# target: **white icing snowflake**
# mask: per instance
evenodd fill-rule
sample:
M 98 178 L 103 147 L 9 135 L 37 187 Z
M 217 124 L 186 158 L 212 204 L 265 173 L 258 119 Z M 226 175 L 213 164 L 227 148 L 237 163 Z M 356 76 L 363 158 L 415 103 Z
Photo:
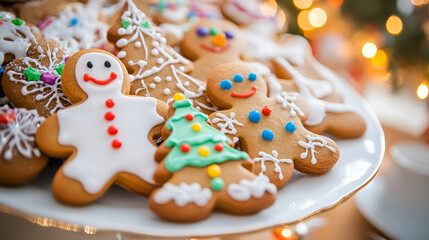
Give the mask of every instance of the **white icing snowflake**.
M 142 87 L 136 90 L 134 94 L 137 94 L 141 91 L 145 91 L 145 96 L 150 96 L 150 89 L 156 88 L 156 83 L 152 84 L 148 87 L 145 82 L 148 77 L 158 73 L 166 67 L 170 67 L 173 74 L 167 81 L 172 81 L 172 77 L 176 82 L 176 87 L 182 91 L 186 98 L 196 98 L 201 96 L 205 90 L 205 84 L 200 82 L 194 78 L 184 73 L 185 67 L 181 66 L 177 68 L 174 64 L 188 64 L 189 62 L 166 44 L 166 39 L 161 35 L 162 30 L 158 27 L 154 26 L 146 27 L 141 23 L 149 24 L 149 21 L 145 14 L 138 9 L 132 1 L 127 1 L 128 8 L 121 17 L 122 22 L 130 23 L 126 28 L 122 27 L 118 29 L 118 34 L 124 36 L 115 43 L 117 47 L 121 48 L 131 43 L 137 44 L 144 49 L 144 55 L 137 61 L 129 60 L 127 63 L 131 66 L 137 66 L 139 70 L 130 75 L 131 82 L 140 80 Z M 157 65 L 153 66 L 147 70 L 148 60 L 152 57 L 157 57 Z M 188 89 L 189 83 L 193 83 L 198 88 L 195 92 Z M 123 50 L 118 53 L 118 58 L 125 58 L 128 53 Z M 151 42 L 151 46 L 145 45 L 148 37 Z M 209 109 L 203 104 L 198 104 L 202 108 Z
M 45 118 L 39 116 L 36 110 L 27 110 L 22 108 L 16 109 L 11 109 L 6 105 L 0 107 L 0 114 L 6 123 L 0 123 L 0 152 L 4 151 L 4 159 L 10 161 L 13 156 L 13 149 L 16 148 L 24 157 L 30 158 L 34 155 L 36 157 L 40 157 L 40 151 L 36 148 L 34 143 L 35 139 L 34 137 L 37 127 L 43 122 Z
M 315 153 L 318 153 L 315 149 L 316 146 L 321 147 L 325 147 L 331 151 L 336 152 L 335 148 L 332 147 L 327 144 L 327 140 L 321 137 L 314 137 L 309 135 L 305 135 L 308 141 L 308 143 L 301 140 L 297 143 L 301 146 L 307 150 L 299 156 L 303 159 L 307 158 L 308 154 L 309 150 L 310 151 L 311 157 L 311 161 L 312 165 L 317 163 L 317 159 L 315 157 Z
M 274 171 L 278 173 L 279 175 L 279 179 L 282 180 L 284 176 L 283 176 L 279 163 L 288 163 L 290 164 L 294 162 L 290 159 L 277 159 L 278 157 L 278 152 L 275 150 L 274 149 L 271 153 L 272 155 L 266 153 L 261 151 L 259 154 L 262 157 L 260 158 L 254 158 L 253 161 L 256 162 L 261 162 L 261 173 L 259 174 L 262 174 L 267 171 L 266 170 L 265 162 L 268 161 L 269 161 L 273 162 L 275 167 Z
M 229 185 L 227 191 L 229 196 L 235 200 L 240 201 L 246 201 L 253 197 L 259 199 L 267 192 L 271 194 L 275 194 L 277 192 L 277 188 L 274 184 L 270 183 L 268 177 L 264 175 L 259 175 L 251 181 L 242 178 L 238 184 L 234 183 Z
M 304 116 L 304 114 L 302 111 L 295 103 L 298 100 L 299 94 L 294 92 L 290 93 L 284 91 L 280 93 L 282 94 L 276 95 L 276 101 L 281 104 L 283 108 L 288 109 L 289 107 L 290 111 L 290 115 L 293 117 L 295 117 L 298 111 L 299 116 Z
M 64 59 L 57 59 L 58 48 L 56 47 L 51 51 L 49 46 L 47 43 L 47 49 L 45 53 L 40 45 L 37 50 L 40 55 L 37 59 L 35 59 L 28 57 L 23 58 L 22 63 L 26 66 L 17 65 L 17 67 L 9 69 L 7 73 L 11 81 L 19 82 L 24 85 L 21 90 L 21 94 L 25 96 L 36 93 L 35 100 L 38 101 L 46 99 L 49 99 L 45 106 L 46 109 L 50 109 L 48 113 L 52 114 L 65 107 L 71 104 L 64 94 L 61 87 L 61 76 L 56 69 L 62 64 L 64 64 Z M 34 68 L 41 74 L 49 72 L 56 77 L 55 83 L 51 85 L 43 82 L 44 81 L 27 81 L 27 78 L 23 71 L 30 67 Z M 46 61 L 46 57 L 48 60 L 49 66 L 41 64 L 42 60 Z M 51 109 L 50 104 L 54 101 L 54 105 Z
M 108 25 L 98 20 L 98 13 L 101 8 L 101 1 L 97 0 L 90 0 L 86 5 L 79 3 L 75 3 L 72 5 L 66 5 L 63 11 L 60 12 L 58 18 L 52 17 L 46 21 L 51 21 L 42 31 L 45 38 L 51 38 L 57 41 L 72 53 L 74 53 L 81 49 L 96 48 L 100 48 L 103 44 L 107 42 L 107 33 Z
M 13 14 L 6 12 L 0 12 L 2 24 L 0 24 L 0 64 L 3 64 L 5 54 L 9 53 L 14 55 L 15 59 L 16 58 L 24 57 L 29 46 L 35 41 L 35 37 L 30 28 L 24 23 L 18 26 L 12 22 L 15 18 Z
M 235 114 L 234 112 L 230 112 L 230 116 L 229 118 L 225 115 L 220 113 L 216 113 L 216 115 L 217 117 L 212 119 L 212 121 L 215 125 L 217 122 L 217 125 L 222 133 L 226 133 L 228 134 L 235 135 L 237 132 L 236 127 L 235 129 L 234 124 L 239 126 L 243 126 L 245 125 L 239 122 L 235 118 Z M 239 138 L 235 137 L 233 137 L 233 143 L 237 143 L 239 140 Z M 223 122 L 225 123 L 220 123 Z

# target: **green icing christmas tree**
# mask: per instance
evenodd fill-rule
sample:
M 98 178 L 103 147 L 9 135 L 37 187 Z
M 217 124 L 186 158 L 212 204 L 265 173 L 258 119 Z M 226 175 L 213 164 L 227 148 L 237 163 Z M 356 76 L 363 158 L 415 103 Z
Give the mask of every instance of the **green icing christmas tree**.
M 166 128 L 173 131 L 167 139 L 165 143 L 167 147 L 172 148 L 165 161 L 165 166 L 171 173 L 179 170 L 186 166 L 204 167 L 212 164 L 221 163 L 230 160 L 248 159 L 248 155 L 244 152 L 239 151 L 228 145 L 228 139 L 225 135 L 214 128 L 207 123 L 208 116 L 194 109 L 190 100 L 184 98 L 183 94 L 174 94 L 175 101 L 172 106 L 175 110 L 174 115 L 166 122 Z

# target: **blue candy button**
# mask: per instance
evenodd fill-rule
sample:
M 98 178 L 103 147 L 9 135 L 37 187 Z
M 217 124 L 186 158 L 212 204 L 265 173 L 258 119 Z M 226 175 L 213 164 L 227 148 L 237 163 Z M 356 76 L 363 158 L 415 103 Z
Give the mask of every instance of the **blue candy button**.
M 263 130 L 262 134 L 262 138 L 266 141 L 270 141 L 274 138 L 274 134 L 271 130 L 267 129 Z
M 254 73 L 249 73 L 248 78 L 250 81 L 254 81 L 257 80 L 257 75 Z
M 250 112 L 248 116 L 250 121 L 254 123 L 258 123 L 261 119 L 261 115 L 258 111 L 254 110 Z
M 233 80 L 236 82 L 242 82 L 243 80 L 243 76 L 240 74 L 236 74 L 235 76 L 234 74 Z
M 70 20 L 70 25 L 73 26 L 77 25 L 79 21 L 79 19 L 75 17 Z
M 232 88 L 232 82 L 229 80 L 224 80 L 220 82 L 220 87 L 223 89 L 228 90 Z
M 296 127 L 294 123 L 290 121 L 291 122 L 288 122 L 285 126 L 285 130 L 290 133 L 294 132 L 296 129 Z

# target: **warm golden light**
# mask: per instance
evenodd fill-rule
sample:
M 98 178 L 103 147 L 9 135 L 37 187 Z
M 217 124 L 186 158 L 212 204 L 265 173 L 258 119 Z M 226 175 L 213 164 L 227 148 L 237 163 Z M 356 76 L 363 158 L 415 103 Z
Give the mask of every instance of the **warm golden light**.
M 334 7 L 340 7 L 343 3 L 344 0 L 329 0 L 329 3 Z
M 429 2 L 428 0 L 410 0 L 412 4 L 417 6 L 425 4 Z
M 293 232 L 288 228 L 284 228 L 281 233 L 283 237 L 288 239 L 289 238 L 293 235 Z
M 387 61 L 387 57 L 386 53 L 382 50 L 377 50 L 377 51 L 374 57 L 372 58 L 371 59 L 372 63 L 377 66 L 381 66 L 385 65 L 385 64 Z
M 377 52 L 377 48 L 375 44 L 370 42 L 367 42 L 362 48 L 362 53 L 364 57 L 369 58 L 369 59 L 374 57 L 375 56 Z
M 309 14 L 309 21 L 312 26 L 318 28 L 322 27 L 326 22 L 327 20 L 327 15 L 325 11 L 323 9 L 319 8 L 315 8 L 311 10 Z
M 427 84 L 428 83 L 421 83 L 417 89 L 417 96 L 421 99 L 423 100 L 427 98 L 429 94 L 429 88 Z
M 386 28 L 388 32 L 395 35 L 400 33 L 402 31 L 403 25 L 402 21 L 398 16 L 394 15 L 393 15 L 389 17 L 386 23 Z
M 306 9 L 310 7 L 312 5 L 313 1 L 314 0 L 293 0 L 294 5 L 298 8 L 301 9 Z
M 310 22 L 309 19 L 309 15 L 310 11 L 308 10 L 304 10 L 299 13 L 297 18 L 298 26 L 302 29 L 306 31 L 310 31 L 310 30 L 314 29 L 314 28 Z

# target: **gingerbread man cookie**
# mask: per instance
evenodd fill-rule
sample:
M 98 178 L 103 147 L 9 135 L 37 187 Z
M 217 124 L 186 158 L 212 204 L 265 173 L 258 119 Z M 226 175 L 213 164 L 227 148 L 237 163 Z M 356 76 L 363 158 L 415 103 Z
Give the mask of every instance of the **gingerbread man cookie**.
M 169 118 L 163 130 L 163 137 L 167 137 L 156 152 L 155 159 L 160 163 L 154 175 L 154 180 L 165 184 L 150 195 L 149 208 L 162 218 L 170 221 L 185 222 L 197 221 L 207 218 L 214 209 L 239 215 L 255 213 L 273 204 L 276 198 L 276 187 L 268 181 L 266 176 L 256 176 L 250 171 L 246 169 L 254 166 L 246 153 L 237 150 L 230 146 L 231 142 L 226 136 L 211 126 L 208 122 L 208 116 L 194 109 L 189 99 L 185 99 L 183 94 L 176 94 L 169 110 Z
M 140 11 L 132 1 L 128 1 L 120 18 L 108 31 L 108 40 L 115 44 L 119 52 L 117 56 L 124 63 L 130 74 L 131 86 L 131 95 L 151 96 L 166 102 L 172 99 L 174 93 L 179 92 L 183 93 L 186 97 L 192 99 L 197 109 L 203 111 L 210 112 L 214 110 L 209 103 L 205 94 L 205 83 L 192 77 L 187 74 L 192 68 L 192 63 L 181 56 L 173 49 L 166 44 L 166 40 L 161 33 L 161 29 L 153 25 L 150 18 Z
M 23 184 L 33 179 L 44 168 L 48 161 L 48 158 L 40 152 L 36 145 L 34 136 L 36 132 L 37 127 L 43 122 L 45 118 L 38 115 L 37 110 L 28 110 L 21 108 L 12 109 L 7 105 L 0 106 L 0 138 L 2 142 L 0 145 L 0 185 L 14 186 Z
M 275 97 L 267 98 L 267 87 L 264 80 L 250 68 L 244 65 L 231 63 L 218 66 L 209 76 L 207 84 L 207 95 L 215 105 L 226 110 L 211 113 L 210 118 L 217 128 L 232 138 L 234 138 L 234 142 L 240 141 L 241 149 L 247 152 L 256 165 L 254 174 L 265 174 L 279 189 L 285 186 L 291 177 L 294 168 L 299 171 L 307 174 L 318 175 L 328 172 L 339 159 L 339 151 L 335 142 L 329 138 L 315 134 L 305 129 L 301 121 L 308 117 L 309 108 L 300 96 L 296 93 L 283 92 Z
M 52 190 L 55 197 L 61 202 L 74 205 L 82 205 L 95 201 L 115 182 L 130 190 L 147 196 L 154 188 L 155 184 L 152 175 L 156 167 L 153 157 L 156 147 L 153 140 L 154 135 L 160 135 L 160 127 L 155 127 L 162 123 L 167 107 L 164 103 L 149 97 L 145 98 L 125 95 L 129 92 L 129 79 L 125 67 L 116 57 L 105 51 L 94 49 L 80 50 L 70 58 L 64 67 L 62 80 L 64 93 L 74 104 L 49 117 L 39 128 L 36 134 L 36 141 L 40 149 L 48 155 L 67 159 L 55 175 L 52 185 Z
M 16 59 L 5 67 L 2 82 L 3 90 L 10 101 L 15 107 L 31 109 L 36 109 L 40 115 L 46 117 L 67 106 L 70 105 L 70 101 L 65 97 L 61 87 L 61 77 L 64 64 L 68 57 L 68 53 L 59 44 L 52 40 L 41 40 L 37 43 L 33 43 L 28 49 L 26 57 Z

